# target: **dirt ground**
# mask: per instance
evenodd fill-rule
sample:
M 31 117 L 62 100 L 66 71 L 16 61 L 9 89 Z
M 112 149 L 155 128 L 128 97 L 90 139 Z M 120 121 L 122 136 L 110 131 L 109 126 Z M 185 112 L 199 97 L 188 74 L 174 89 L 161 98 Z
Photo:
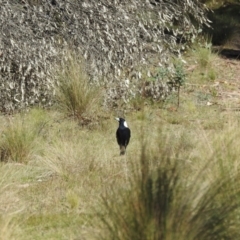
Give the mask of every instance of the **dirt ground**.
M 214 80 L 210 79 L 207 75 L 201 83 L 201 80 L 196 83 L 191 83 L 191 81 L 186 83 L 186 88 L 188 92 L 192 88 L 195 93 L 198 91 L 206 95 L 204 104 L 211 106 L 212 105 L 216 105 L 223 110 L 229 110 L 240 111 L 240 60 L 236 59 L 229 59 L 225 57 L 217 56 L 212 63 L 212 68 L 214 71 L 215 76 Z M 188 74 L 194 74 L 195 69 L 196 65 L 190 65 L 187 69 Z M 198 72 L 198 76 L 206 74 L 203 69 L 203 71 Z
M 214 81 L 213 85 L 216 89 L 217 91 L 217 95 L 218 99 L 217 103 L 221 105 L 225 106 L 229 105 L 230 108 L 238 108 L 240 111 L 240 61 L 238 60 L 219 58 L 219 62 L 217 63 L 216 64 L 216 68 L 218 72 L 218 78 Z

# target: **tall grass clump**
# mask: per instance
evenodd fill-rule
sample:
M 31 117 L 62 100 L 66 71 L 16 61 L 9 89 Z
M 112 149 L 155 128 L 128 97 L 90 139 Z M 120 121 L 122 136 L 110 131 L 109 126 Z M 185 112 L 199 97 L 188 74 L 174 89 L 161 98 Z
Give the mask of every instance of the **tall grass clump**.
M 209 64 L 211 60 L 211 49 L 207 48 L 205 48 L 199 47 L 197 50 L 196 55 L 198 64 L 203 68 L 206 68 Z
M 22 114 L 18 115 L 13 118 L 9 118 L 4 129 L 1 135 L 0 144 L 0 153 L 1 161 L 12 161 L 21 163 L 25 163 L 29 161 L 31 156 L 37 149 L 37 142 L 38 138 L 41 134 L 43 129 L 45 128 L 46 120 L 45 115 L 43 115 L 44 111 L 40 110 L 33 109 L 28 114 Z
M 206 172 L 209 171 L 208 167 L 199 170 L 199 174 L 193 179 L 183 174 L 183 169 L 182 162 L 176 158 L 172 158 L 169 153 L 168 146 L 164 150 L 162 147 L 153 153 L 149 153 L 143 148 L 141 156 L 136 167 L 136 161 L 132 167 L 133 176 L 130 181 L 130 188 L 126 187 L 120 190 L 110 189 L 103 198 L 103 211 L 98 215 L 102 225 L 102 232 L 101 239 L 138 240 L 191 240 L 236 239 L 240 239 L 240 232 L 237 230 L 240 223 L 239 215 L 240 211 L 240 192 L 239 188 L 240 180 L 240 173 L 230 174 L 224 178 L 220 175 L 210 182 L 206 180 Z
M 210 42 L 211 39 L 207 38 L 208 39 L 202 39 L 202 40 L 201 44 L 196 45 L 191 48 L 188 53 L 189 54 L 189 58 L 188 60 L 190 65 L 189 69 L 191 69 L 191 67 L 194 74 L 191 74 L 191 77 L 189 78 L 191 82 L 199 83 L 203 81 L 215 81 L 218 77 L 218 73 L 216 70 L 216 62 L 218 61 L 217 56 L 217 54 L 212 52 L 212 45 Z
M 83 117 L 87 117 L 91 116 L 98 108 L 100 100 L 100 92 L 98 88 L 89 82 L 87 75 L 84 70 L 83 63 L 77 57 L 73 56 L 68 56 L 68 62 L 64 66 L 62 71 L 59 71 L 58 75 L 57 98 L 58 105 L 61 111 L 70 116 L 74 116 L 78 119 L 82 119 Z

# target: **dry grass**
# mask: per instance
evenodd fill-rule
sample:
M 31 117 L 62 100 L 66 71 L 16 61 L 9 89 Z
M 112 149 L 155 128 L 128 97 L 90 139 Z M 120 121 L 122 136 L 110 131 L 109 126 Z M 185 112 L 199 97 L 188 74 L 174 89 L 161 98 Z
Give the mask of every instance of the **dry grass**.
M 238 239 L 239 185 L 239 151 L 240 138 L 239 121 L 238 102 L 234 98 L 230 98 L 225 92 L 233 93 L 238 86 L 222 83 L 214 87 L 215 82 L 200 79 L 202 67 L 198 65 L 188 72 L 188 81 L 181 94 L 181 105 L 176 109 L 176 102 L 169 99 L 160 108 L 156 105 L 143 107 L 142 111 L 127 114 L 126 118 L 133 134 L 126 157 L 119 156 L 115 135 L 117 124 L 111 112 L 107 112 L 99 127 L 90 130 L 71 118 L 67 118 L 57 111 L 34 110 L 24 115 L 16 116 L 10 122 L 15 126 L 14 122 L 20 122 L 24 132 L 19 134 L 21 138 L 28 132 L 34 131 L 34 137 L 27 160 L 23 163 L 8 161 L 0 165 L 1 180 L 0 185 L 1 214 L 0 223 L 0 239 L 106 239 L 160 239 L 175 239 L 178 232 L 178 239 Z M 218 67 L 225 70 L 222 75 L 230 84 L 235 78 L 230 68 L 222 68 L 222 64 L 228 64 L 239 69 L 239 63 L 234 61 L 230 63 L 216 57 L 219 61 L 210 64 L 218 72 Z M 161 222 L 147 207 L 146 202 L 151 203 L 160 210 Z M 8 118 L 1 116 L 1 134 L 6 133 Z M 146 188 L 146 177 L 140 177 L 145 176 L 152 181 L 154 188 Z M 168 188 L 157 188 L 166 182 Z M 219 75 L 215 81 L 220 82 Z M 154 195 L 160 189 L 160 194 Z M 143 235 L 133 235 L 139 232 Z M 139 189 L 139 184 L 144 187 Z M 12 141 L 18 141 L 14 137 Z
M 84 71 L 84 64 L 82 59 L 78 59 L 75 55 L 71 55 L 68 57 L 68 61 L 64 67 L 63 66 L 64 71 L 59 71 L 58 76 L 59 74 L 59 79 L 57 88 L 57 100 L 60 111 L 72 116 L 76 117 L 77 119 L 81 119 L 85 117 L 92 117 L 94 113 L 98 110 L 101 102 L 101 98 L 100 89 L 95 86 L 94 84 L 90 84 L 88 77 Z
M 41 136 L 44 136 L 44 129 L 47 123 L 46 114 L 43 110 L 39 109 L 33 109 L 26 115 L 25 113 L 16 115 L 14 117 L 10 117 L 6 118 L 3 124 L 4 128 L 1 135 L 0 144 L 0 149 L 1 161 L 12 161 L 20 163 L 27 162 L 31 156 L 41 148 L 39 148 Z

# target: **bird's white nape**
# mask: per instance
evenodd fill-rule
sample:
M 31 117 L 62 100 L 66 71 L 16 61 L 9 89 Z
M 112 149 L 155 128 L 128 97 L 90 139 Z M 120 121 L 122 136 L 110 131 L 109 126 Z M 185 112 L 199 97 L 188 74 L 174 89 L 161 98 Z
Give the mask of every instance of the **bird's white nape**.
M 125 120 L 124 123 L 123 123 L 126 128 L 128 128 L 127 122 Z

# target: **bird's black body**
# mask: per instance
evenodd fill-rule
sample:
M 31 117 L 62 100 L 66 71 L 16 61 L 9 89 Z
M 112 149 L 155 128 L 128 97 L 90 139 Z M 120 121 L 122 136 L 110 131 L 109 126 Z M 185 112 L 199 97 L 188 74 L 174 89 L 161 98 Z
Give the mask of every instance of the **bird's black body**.
M 129 143 L 131 135 L 131 132 L 126 123 L 125 119 L 121 118 L 116 118 L 117 121 L 119 121 L 119 126 L 117 130 L 116 135 L 117 141 L 120 147 L 120 155 L 124 155 L 126 150 L 126 148 Z

